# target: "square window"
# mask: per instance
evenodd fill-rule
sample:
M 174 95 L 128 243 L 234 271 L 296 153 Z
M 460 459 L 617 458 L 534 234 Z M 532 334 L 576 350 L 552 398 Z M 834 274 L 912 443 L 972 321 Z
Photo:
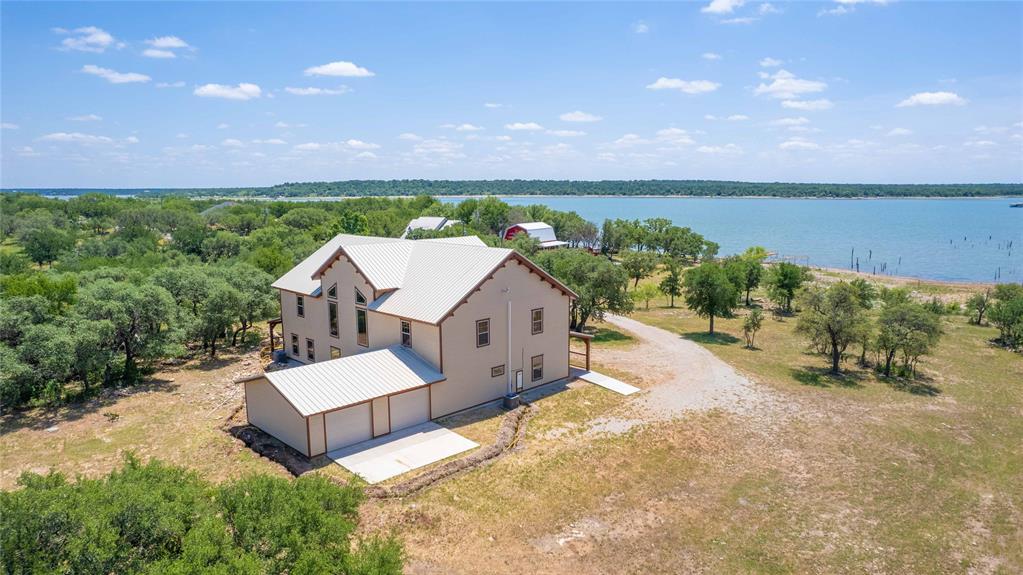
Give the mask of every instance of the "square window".
M 539 334 L 543 332 L 543 308 L 540 308 L 531 310 L 531 333 L 534 335 Z
M 311 339 L 306 339 L 307 359 L 310 361 L 315 361 L 315 354 L 314 341 Z
M 298 317 L 304 317 L 304 297 L 299 294 L 296 298 L 296 310 Z
M 400 327 L 401 331 L 401 344 L 404 346 L 411 346 L 411 325 L 409 321 L 401 321 Z
M 543 380 L 543 355 L 539 355 L 531 357 L 531 381 L 535 382 Z
M 476 322 L 477 334 L 477 347 L 481 347 L 488 346 L 490 342 L 490 320 L 488 319 L 479 320 Z
M 496 366 L 491 368 L 491 377 L 499 377 L 505 375 L 505 366 L 503 363 L 502 365 Z
M 292 354 L 297 357 L 300 355 L 299 342 L 299 337 L 295 334 L 291 334 L 291 338 Z
M 330 346 L 330 358 L 333 359 L 337 359 L 341 357 L 341 352 L 340 348 L 334 346 Z

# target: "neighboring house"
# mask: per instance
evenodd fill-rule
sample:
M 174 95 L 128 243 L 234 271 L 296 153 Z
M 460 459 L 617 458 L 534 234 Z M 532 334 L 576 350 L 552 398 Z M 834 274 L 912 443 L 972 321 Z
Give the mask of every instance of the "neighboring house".
M 567 242 L 557 240 L 553 227 L 543 222 L 529 222 L 527 223 L 521 223 L 510 226 L 505 232 L 504 237 L 505 240 L 511 240 L 516 234 L 525 233 L 539 242 L 541 249 L 551 249 L 568 245 Z
M 437 231 L 445 229 L 456 224 L 461 223 L 459 220 L 450 220 L 445 217 L 423 216 L 414 219 L 410 221 L 405 230 L 401 236 L 402 239 L 406 238 L 408 234 L 414 230 L 422 230 Z
M 338 235 L 272 284 L 280 291 L 282 334 L 287 357 L 307 365 L 269 372 L 244 380 L 248 421 L 307 455 L 313 456 L 491 401 L 569 376 L 569 306 L 576 294 L 520 254 L 508 249 L 486 247 L 477 237 L 418 240 Z

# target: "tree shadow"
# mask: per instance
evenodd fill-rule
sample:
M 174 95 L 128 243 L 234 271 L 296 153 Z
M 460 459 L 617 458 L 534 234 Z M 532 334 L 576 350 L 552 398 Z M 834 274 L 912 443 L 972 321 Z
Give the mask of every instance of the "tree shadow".
M 925 375 L 919 374 L 912 378 L 905 378 L 896 376 L 886 377 L 879 375 L 879 378 L 894 390 L 906 392 L 915 395 L 930 397 L 934 397 L 941 394 L 942 390 L 933 384 L 933 379 Z
M 800 367 L 790 369 L 790 373 L 793 378 L 804 385 L 825 388 L 835 387 L 852 388 L 862 388 L 863 374 L 852 372 L 843 372 L 837 375 L 833 374 L 829 369 L 816 367 Z
M 682 334 L 682 338 L 704 345 L 731 345 L 740 342 L 740 339 L 730 334 L 722 332 L 716 332 L 713 334 L 706 332 L 687 332 Z
M 588 329 L 588 333 L 593 334 L 592 343 L 612 344 L 617 343 L 625 343 L 634 341 L 634 338 L 620 331 L 601 327 L 602 328 Z

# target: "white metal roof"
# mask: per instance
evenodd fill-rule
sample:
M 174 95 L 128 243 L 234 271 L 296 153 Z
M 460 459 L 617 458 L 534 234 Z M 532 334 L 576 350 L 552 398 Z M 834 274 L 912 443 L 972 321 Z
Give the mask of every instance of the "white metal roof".
M 392 238 L 385 238 L 340 234 L 330 240 L 274 282 L 272 287 L 307 295 L 320 296 L 321 287 L 319 277 L 312 277 L 322 264 L 332 258 L 342 244 L 346 246 L 357 245 L 367 243 L 379 243 L 400 241 Z
M 552 226 L 544 222 L 528 222 L 516 224 L 512 228 L 518 227 L 526 231 L 529 236 L 535 238 L 541 242 L 558 241 Z
M 458 220 L 450 220 L 446 217 L 434 216 L 421 216 L 410 221 L 401 237 L 403 240 L 409 232 L 416 229 L 435 230 L 441 230 L 460 222 Z
M 375 288 L 386 292 L 368 304 L 370 310 L 434 324 L 438 323 L 513 253 L 511 249 L 487 247 L 478 237 L 411 240 L 344 235 L 338 235 L 274 283 L 272 287 L 318 296 L 321 290 L 319 272 L 343 252 Z M 570 295 L 570 290 L 540 270 L 534 268 L 551 282 Z
M 265 377 L 304 417 L 442 381 L 446 378 L 410 349 L 399 345 L 309 365 L 264 373 Z

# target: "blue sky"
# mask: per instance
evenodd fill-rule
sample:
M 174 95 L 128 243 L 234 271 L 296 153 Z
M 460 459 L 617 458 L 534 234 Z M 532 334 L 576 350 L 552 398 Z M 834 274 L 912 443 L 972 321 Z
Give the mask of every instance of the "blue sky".
M 118 187 L 251 186 L 293 181 L 381 178 L 728 179 L 755 181 L 919 183 L 1023 182 L 1023 4 L 1016 2 L 884 2 L 845 0 L 827 3 L 715 0 L 709 3 L 415 3 L 337 4 L 217 3 L 2 3 L 1 186 L 6 187 Z

